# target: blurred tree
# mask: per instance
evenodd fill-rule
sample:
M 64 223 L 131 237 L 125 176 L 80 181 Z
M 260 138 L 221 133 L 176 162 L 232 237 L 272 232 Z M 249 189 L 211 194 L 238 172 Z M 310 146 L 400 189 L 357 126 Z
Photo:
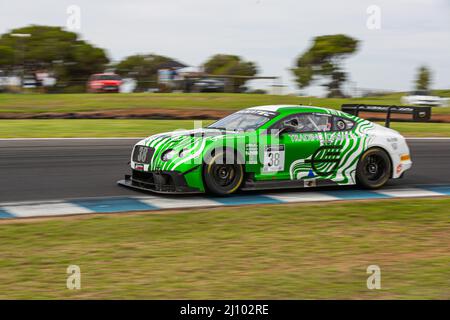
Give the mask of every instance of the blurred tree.
M 425 66 L 422 66 L 418 68 L 417 77 L 415 83 L 416 90 L 424 90 L 428 91 L 430 89 L 431 79 L 431 72 L 429 68 Z
M 55 73 L 59 85 L 72 85 L 76 83 L 84 88 L 84 81 L 93 73 L 102 72 L 109 61 L 104 50 L 79 39 L 77 34 L 72 32 L 66 31 L 60 27 L 31 25 L 26 27 L 14 29 L 7 33 L 2 35 L 0 39 L 0 55 L 0 63 L 4 66 L 8 65 L 13 69 L 24 66 L 26 72 L 32 71 L 38 69 L 44 69 Z M 13 58 L 5 59 L 6 55 L 3 52 L 12 52 Z M 18 34 L 25 34 L 30 36 L 24 37 L 17 37 Z
M 159 85 L 157 83 L 158 75 L 158 71 L 163 64 L 173 61 L 175 61 L 171 58 L 154 54 L 149 54 L 145 55 L 133 55 L 125 58 L 121 61 L 115 66 L 116 72 L 123 77 L 127 77 L 134 78 L 137 82 L 137 91 L 143 91 L 149 88 L 155 88 Z
M 297 59 L 296 66 L 292 71 L 296 77 L 296 81 L 300 89 L 302 89 L 310 85 L 319 78 L 326 78 L 330 81 L 324 85 L 328 90 L 328 97 L 344 97 L 341 87 L 347 78 L 347 74 L 342 69 L 342 62 L 347 56 L 356 52 L 358 45 L 358 40 L 342 34 L 335 35 L 327 35 L 314 38 L 312 46 Z
M 6 68 L 8 68 L 12 66 L 14 62 L 14 50 L 7 46 L 0 46 L 0 68 L 8 67 Z
M 233 55 L 221 54 L 216 54 L 207 60 L 203 65 L 205 72 L 209 74 L 218 75 L 227 75 L 250 76 L 254 76 L 259 72 L 255 63 L 251 62 L 244 61 L 241 57 Z M 248 80 L 244 79 L 240 79 L 236 78 L 238 79 L 233 79 L 232 92 L 239 92 L 239 90 Z

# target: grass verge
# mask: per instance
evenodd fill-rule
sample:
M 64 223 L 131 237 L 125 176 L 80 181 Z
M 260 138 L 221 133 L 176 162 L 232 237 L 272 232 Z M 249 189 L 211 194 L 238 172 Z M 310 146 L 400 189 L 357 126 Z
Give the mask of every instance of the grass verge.
M 319 106 L 338 109 L 345 103 L 355 103 L 399 105 L 402 94 L 398 93 L 377 97 L 342 99 L 289 96 L 252 94 L 194 93 L 190 94 L 162 93 L 134 93 L 130 94 L 0 94 L 0 113 L 34 113 L 53 112 L 58 113 L 115 110 L 150 109 L 178 109 L 231 110 L 237 110 L 253 106 L 277 104 L 298 104 Z M 433 113 L 440 114 L 450 114 L 450 107 L 433 108 Z
M 450 198 L 433 199 L 412 199 L 369 202 L 251 206 L 236 208 L 199 209 L 174 212 L 179 214 L 150 214 L 110 215 L 40 220 L 15 221 L 0 224 L 1 257 L 0 264 L 0 299 L 27 298 L 35 299 L 76 298 L 128 299 L 135 298 L 168 299 L 300 299 L 308 298 L 367 299 L 393 298 L 398 299 L 450 299 L 450 273 L 450 219 L 448 213 Z M 66 290 L 66 267 L 76 263 L 81 269 L 81 290 Z M 374 264 L 381 268 L 381 290 L 368 290 L 366 286 L 366 267 Z
M 90 119 L 47 119 L 45 120 L 0 120 L 0 138 L 55 138 L 78 137 L 143 137 L 158 133 L 182 129 L 190 130 L 194 128 L 194 120 L 146 120 L 136 119 L 132 120 Z M 213 121 L 203 120 L 202 124 L 207 125 Z
M 136 119 L 132 120 L 106 119 L 47 119 L 45 120 L 0 120 L 0 138 L 52 138 L 75 137 L 142 137 L 151 135 L 157 133 L 181 129 L 194 129 L 194 121 L 190 120 L 146 120 Z M 392 123 L 392 128 L 398 130 L 406 136 L 415 137 L 450 137 L 450 123 Z M 207 125 L 213 121 L 202 120 L 202 124 Z

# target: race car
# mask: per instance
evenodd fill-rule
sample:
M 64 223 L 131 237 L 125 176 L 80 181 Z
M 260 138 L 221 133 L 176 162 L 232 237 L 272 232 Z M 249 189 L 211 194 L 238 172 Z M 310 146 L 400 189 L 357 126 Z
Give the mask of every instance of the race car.
M 449 105 L 450 99 L 448 98 L 444 98 L 437 96 L 433 96 L 429 91 L 423 90 L 418 90 L 420 91 L 415 91 L 408 94 L 402 97 L 401 100 L 402 103 L 407 105 L 428 106 L 444 107 Z
M 203 128 L 170 132 L 153 135 L 140 141 L 134 146 L 131 156 L 131 173 L 118 183 L 124 186 L 164 193 L 201 193 L 206 192 L 218 195 L 228 195 L 240 190 L 312 187 L 330 185 L 349 185 L 358 184 L 365 188 L 374 189 L 382 187 L 390 179 L 400 178 L 412 165 L 410 152 L 404 137 L 394 130 L 358 117 L 358 111 L 371 111 L 367 105 L 345 105 L 347 112 L 319 107 L 307 106 L 274 105 L 248 108 L 229 115 Z M 421 113 L 413 107 L 397 107 L 375 106 L 374 112 L 405 113 L 413 114 L 417 121 L 423 121 L 430 115 Z
M 122 80 L 120 76 L 116 74 L 112 73 L 104 73 L 100 74 L 94 74 L 89 78 L 87 86 L 87 91 L 91 93 L 100 93 L 105 92 L 116 93 L 120 92 L 120 87 L 122 84 Z

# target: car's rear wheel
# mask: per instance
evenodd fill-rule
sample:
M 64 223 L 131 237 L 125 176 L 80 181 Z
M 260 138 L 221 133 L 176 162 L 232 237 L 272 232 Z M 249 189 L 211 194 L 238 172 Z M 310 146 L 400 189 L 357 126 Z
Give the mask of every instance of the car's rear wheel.
M 383 150 L 379 148 L 371 148 L 365 152 L 361 157 L 358 163 L 357 168 L 356 175 L 357 183 L 361 186 L 368 189 L 377 189 L 383 187 L 389 179 L 391 175 L 392 167 L 390 159 L 388 154 Z
M 234 193 L 238 190 L 242 183 L 244 175 L 244 170 L 242 165 L 236 163 L 236 157 L 229 151 L 217 151 L 204 166 L 203 171 L 203 178 L 207 191 L 219 195 L 226 195 Z M 227 163 L 227 159 L 234 159 L 233 163 Z

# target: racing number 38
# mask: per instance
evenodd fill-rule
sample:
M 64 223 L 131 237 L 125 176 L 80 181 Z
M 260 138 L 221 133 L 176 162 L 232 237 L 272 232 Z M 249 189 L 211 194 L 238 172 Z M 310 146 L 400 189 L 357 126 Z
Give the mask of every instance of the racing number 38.
M 266 146 L 264 154 L 264 166 L 263 171 L 266 172 L 279 172 L 284 170 L 285 156 L 285 149 L 284 145 L 277 145 L 275 146 Z

